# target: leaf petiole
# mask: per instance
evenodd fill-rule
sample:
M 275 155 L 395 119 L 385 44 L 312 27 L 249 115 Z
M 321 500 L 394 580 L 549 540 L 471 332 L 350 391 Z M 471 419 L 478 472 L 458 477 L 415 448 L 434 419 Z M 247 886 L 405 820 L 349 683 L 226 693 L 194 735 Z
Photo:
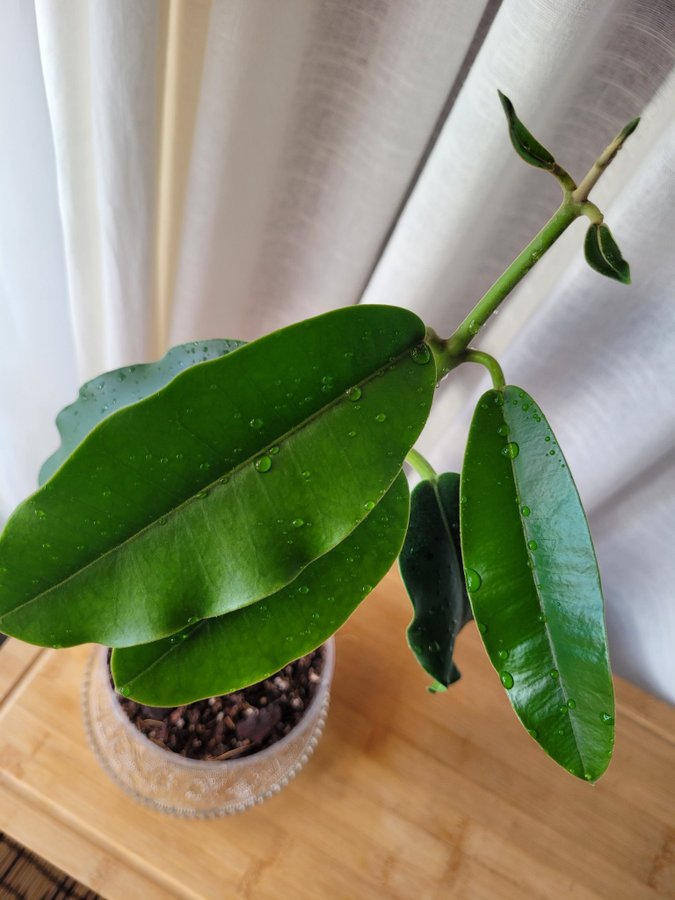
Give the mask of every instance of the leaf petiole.
M 503 390 L 506 383 L 503 371 L 498 361 L 492 356 L 485 352 L 473 349 L 469 349 L 462 355 L 461 362 L 465 362 L 476 363 L 484 366 L 488 371 L 492 379 L 493 385 L 496 390 Z
M 436 482 L 438 475 L 431 465 L 420 452 L 413 448 L 408 453 L 405 460 L 416 472 L 423 480 L 428 480 L 432 482 Z

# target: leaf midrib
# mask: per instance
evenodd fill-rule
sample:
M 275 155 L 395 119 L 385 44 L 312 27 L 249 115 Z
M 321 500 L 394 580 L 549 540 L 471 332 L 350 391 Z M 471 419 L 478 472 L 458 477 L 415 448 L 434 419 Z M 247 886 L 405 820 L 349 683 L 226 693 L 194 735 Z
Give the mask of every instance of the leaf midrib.
M 138 539 L 150 529 L 155 527 L 161 519 L 177 514 L 184 507 L 195 500 L 198 493 L 212 490 L 226 474 L 233 478 L 265 451 L 265 447 L 281 444 L 291 436 L 301 431 L 317 418 L 345 399 L 345 390 L 340 394 L 283 434 L 266 442 L 263 448 L 258 450 L 233 468 L 219 474 L 217 478 L 202 487 L 169 511 L 164 512 L 120 543 L 110 548 L 54 585 L 4 612 L 0 618 L 0 624 L 8 617 L 21 611 L 37 601 L 45 598 L 105 559 Z M 377 377 L 379 372 L 385 367 L 395 366 L 409 354 L 413 348 L 424 342 L 424 339 L 413 343 L 400 353 L 389 359 L 367 377 L 355 382 L 351 386 L 364 386 Z M 125 412 L 130 407 L 124 407 L 99 422 L 75 449 L 64 463 L 72 459 L 80 451 L 93 431 L 107 423 L 117 415 Z M 168 387 L 180 376 L 188 373 L 191 369 L 187 369 L 150 397 L 155 396 Z M 250 601 L 250 605 L 265 597 L 268 592 Z M 354 525 L 341 539 L 347 537 L 358 525 Z M 337 545 L 339 541 L 329 547 L 325 553 Z M 434 364 L 432 355 L 428 364 Z M 397 472 L 389 485 L 393 484 Z M 150 398 L 144 398 L 141 403 Z
M 531 580 L 541 613 L 544 621 L 541 622 L 556 670 L 560 673 L 558 683 L 566 705 L 570 698 L 551 635 L 545 608 L 542 601 L 542 592 L 534 577 L 534 566 L 528 570 L 531 574 Z M 575 748 L 584 774 L 588 774 L 588 771 L 578 738 L 578 731 L 572 713 L 568 711 L 567 717 L 574 739 Z M 520 532 L 524 538 L 524 548 L 528 559 L 530 559 L 530 553 L 527 540 L 530 536 L 528 529 L 528 521 L 519 515 L 518 520 L 521 525 Z M 520 482 L 517 476 L 517 470 L 516 459 L 509 458 L 509 460 L 516 496 L 522 496 L 520 492 Z M 526 394 L 531 404 L 535 406 L 534 402 L 530 396 Z M 508 425 L 505 414 L 503 424 Z M 559 447 L 560 456 L 565 459 Z M 543 416 L 540 410 L 543 420 L 547 421 Z

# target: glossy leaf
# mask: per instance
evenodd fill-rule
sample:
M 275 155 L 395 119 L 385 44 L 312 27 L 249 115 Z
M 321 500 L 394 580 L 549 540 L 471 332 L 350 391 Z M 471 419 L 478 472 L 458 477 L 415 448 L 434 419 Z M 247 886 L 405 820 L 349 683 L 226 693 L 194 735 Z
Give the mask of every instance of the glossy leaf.
M 621 252 L 613 237 L 609 228 L 603 223 L 590 225 L 586 235 L 584 247 L 586 260 L 590 266 L 601 274 L 619 281 L 624 284 L 631 284 L 629 264 L 623 258 Z
M 195 620 L 220 615 L 264 598 L 292 581 L 308 564 L 344 540 L 388 490 L 428 415 L 436 380 L 435 365 L 424 340 L 425 326 L 416 316 L 400 308 L 365 305 L 340 310 L 288 327 L 221 357 L 186 370 L 158 392 L 107 417 L 94 428 L 39 491 L 21 505 L 8 522 L 0 542 L 0 629 L 32 643 L 67 646 L 92 640 L 115 647 L 143 643 L 173 634 Z M 312 521 L 312 527 L 295 529 L 295 520 Z
M 534 401 L 521 389 L 509 385 L 504 391 L 489 390 L 479 401 L 471 426 L 462 474 L 461 538 L 466 580 L 474 615 L 489 656 L 521 721 L 547 753 L 573 774 L 594 782 L 608 766 L 613 746 L 614 699 L 608 659 L 600 579 L 585 515 L 569 470 L 548 423 Z
M 460 674 L 453 660 L 455 640 L 462 626 L 471 619 L 471 611 L 466 593 L 462 568 L 459 532 L 459 474 L 446 473 L 439 476 L 436 481 L 423 480 L 412 490 L 410 520 L 399 562 L 402 579 L 414 607 L 414 617 L 407 631 L 408 644 L 424 670 L 445 687 L 459 679 Z
M 511 141 L 518 155 L 525 161 L 533 166 L 549 170 L 553 169 L 555 165 L 555 160 L 551 153 L 544 147 L 538 141 L 523 124 L 517 116 L 512 101 L 501 92 L 497 91 L 508 122 Z
M 270 597 L 231 613 L 202 621 L 178 634 L 153 643 L 112 651 L 112 670 L 117 689 L 140 702 L 155 706 L 172 706 L 236 690 L 266 678 L 291 661 L 310 652 L 330 637 L 346 620 L 363 599 L 388 571 L 400 549 L 407 524 L 409 505 L 407 481 L 401 472 L 381 502 L 344 541 L 308 566 L 295 581 Z
M 244 345 L 239 341 L 214 339 L 180 345 L 172 348 L 161 360 L 147 364 L 132 365 L 105 373 L 83 385 L 76 401 L 62 410 L 55 420 L 62 442 L 60 447 L 42 466 L 39 477 L 39 485 L 48 480 L 75 448 L 100 421 L 122 408 L 143 399 L 162 388 L 185 369 L 193 365 L 223 356 Z

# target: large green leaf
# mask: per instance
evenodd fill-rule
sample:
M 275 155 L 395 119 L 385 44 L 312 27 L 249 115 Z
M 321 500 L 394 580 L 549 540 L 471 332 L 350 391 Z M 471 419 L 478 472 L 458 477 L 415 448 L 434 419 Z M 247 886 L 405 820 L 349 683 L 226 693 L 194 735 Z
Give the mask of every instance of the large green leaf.
M 243 345 L 241 341 L 214 339 L 200 342 L 192 342 L 174 347 L 161 359 L 155 362 L 124 367 L 101 375 L 83 385 L 75 402 L 63 409 L 56 418 L 56 423 L 62 442 L 60 447 L 42 466 L 39 476 L 40 485 L 48 480 L 75 448 L 100 421 L 122 408 L 138 401 L 159 390 L 185 369 L 193 365 L 223 356 Z
M 295 581 L 275 594 L 247 607 L 222 616 L 204 620 L 178 634 L 153 643 L 112 651 L 112 670 L 117 689 L 140 702 L 155 706 L 172 706 L 239 689 L 268 677 L 290 661 L 306 654 L 321 644 L 342 625 L 362 600 L 386 573 L 398 554 L 406 529 L 409 505 L 406 477 L 401 472 L 381 502 L 344 541 L 308 566 Z
M 600 579 L 586 518 L 573 481 L 550 426 L 533 400 L 517 387 L 509 386 L 503 391 L 489 390 L 480 400 L 472 422 L 461 479 L 461 538 L 467 585 L 475 619 L 490 658 L 521 721 L 549 755 L 575 775 L 594 782 L 608 766 L 613 746 L 614 699 L 608 659 Z
M 219 615 L 262 599 L 292 581 L 304 567 L 342 541 L 379 501 L 393 481 L 427 417 L 437 376 L 422 321 L 404 309 L 371 305 L 338 310 L 279 331 L 224 356 L 186 370 L 158 392 L 109 416 L 94 427 L 48 482 L 12 515 L 0 540 L 0 629 L 32 643 L 64 646 L 92 640 L 119 648 L 166 637 L 198 619 Z
M 461 628 L 472 617 L 460 563 L 461 555 L 459 532 L 459 474 L 445 472 L 434 481 L 424 479 L 413 489 L 409 524 L 399 562 L 402 579 L 413 605 L 414 617 L 407 631 L 408 644 L 423 668 L 441 685 L 446 687 L 461 676 L 453 660 L 455 640 Z

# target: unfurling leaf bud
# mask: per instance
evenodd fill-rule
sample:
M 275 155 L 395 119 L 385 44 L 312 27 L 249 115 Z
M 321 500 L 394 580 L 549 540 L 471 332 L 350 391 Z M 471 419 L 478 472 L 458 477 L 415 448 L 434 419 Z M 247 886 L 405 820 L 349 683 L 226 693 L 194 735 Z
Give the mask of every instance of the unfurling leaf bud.
M 624 284 L 631 284 L 629 264 L 623 258 L 621 252 L 613 237 L 609 228 L 603 223 L 590 225 L 586 235 L 584 248 L 586 260 L 590 266 L 601 274 L 619 281 Z
M 555 168 L 555 160 L 551 153 L 537 141 L 516 115 L 512 101 L 498 90 L 500 100 L 508 121 L 511 140 L 516 151 L 522 159 L 531 165 L 551 171 Z

